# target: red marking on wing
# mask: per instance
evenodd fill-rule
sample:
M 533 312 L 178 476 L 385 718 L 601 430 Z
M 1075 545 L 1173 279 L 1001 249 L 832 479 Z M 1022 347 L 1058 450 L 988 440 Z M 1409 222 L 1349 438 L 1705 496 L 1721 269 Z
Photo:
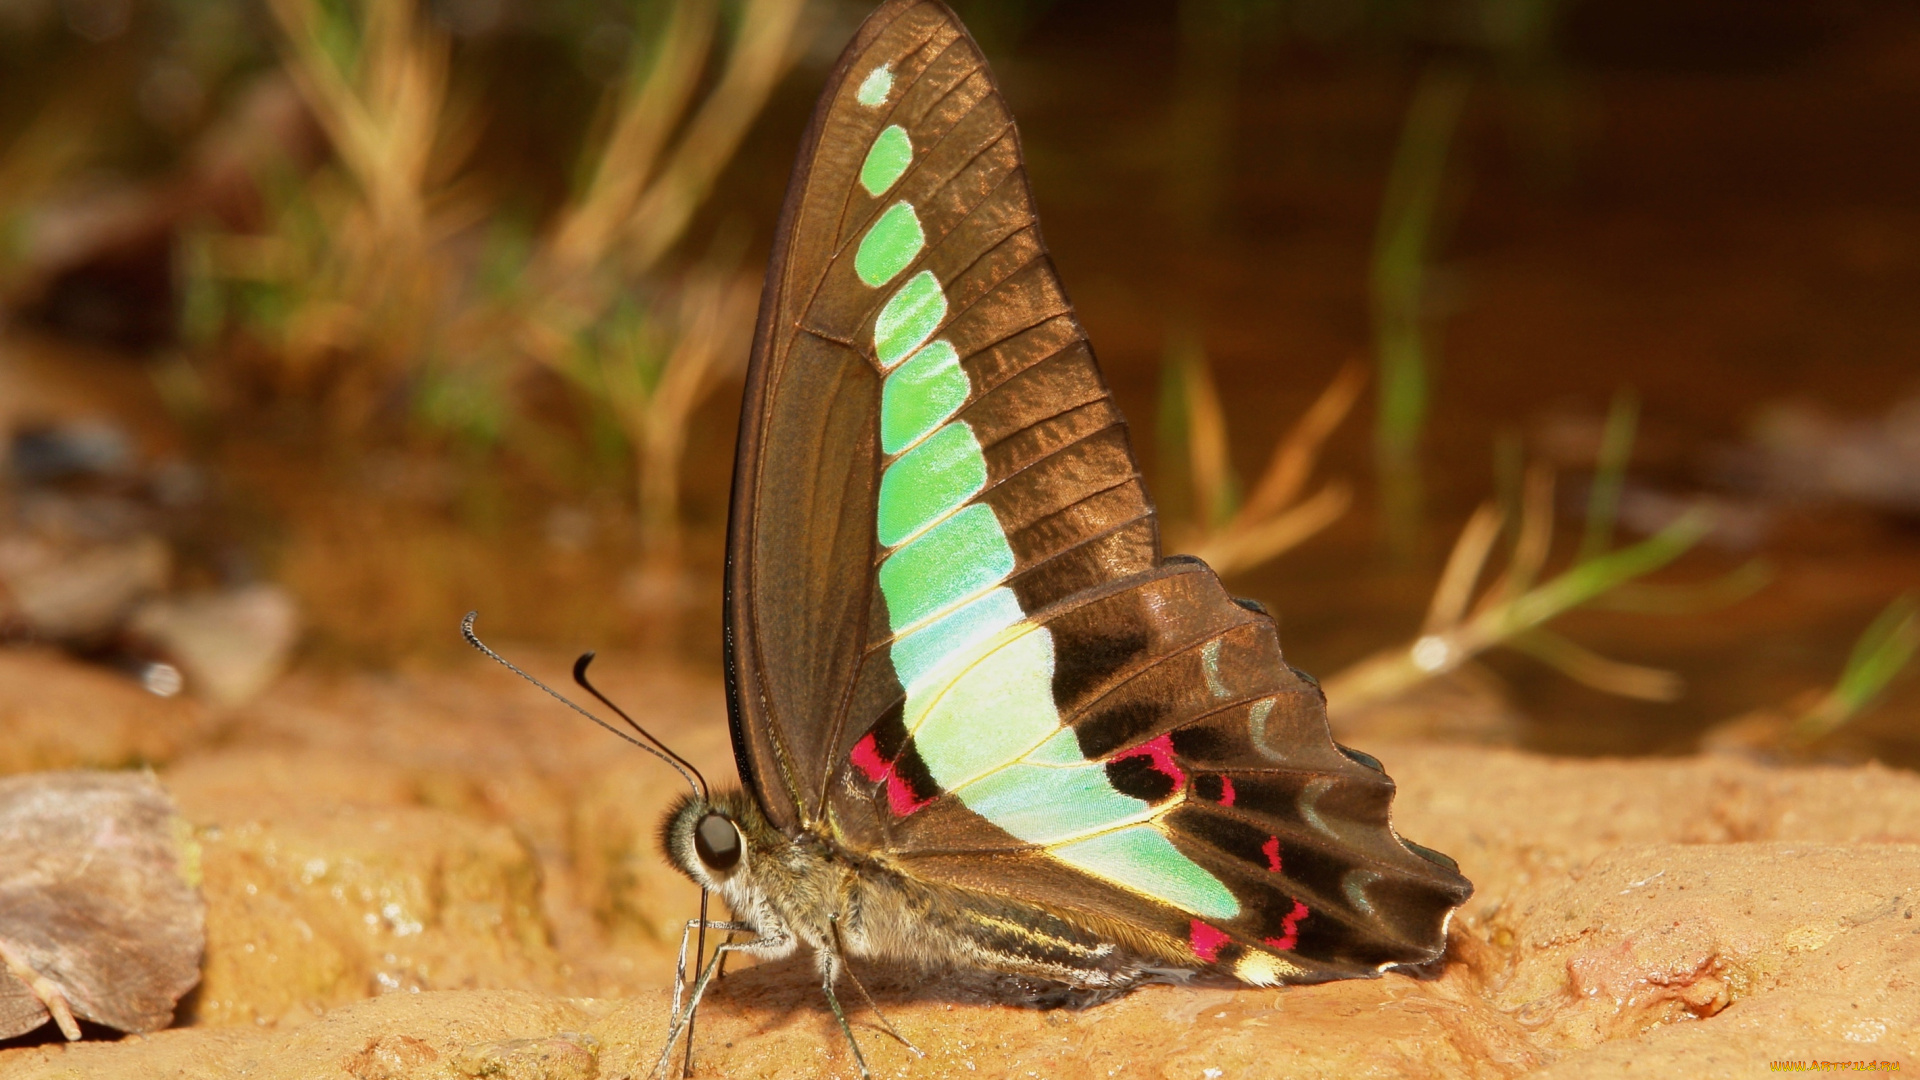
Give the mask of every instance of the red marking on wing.
M 1163 734 L 1148 742 L 1116 755 L 1110 760 L 1116 761 L 1138 756 L 1150 757 L 1153 768 L 1173 781 L 1176 789 L 1186 783 L 1186 775 L 1175 761 L 1170 734 Z
M 881 759 L 878 754 L 875 735 L 868 732 L 853 748 L 850 755 L 850 760 L 870 782 L 878 783 L 891 774 L 891 764 Z
M 1204 962 L 1214 963 L 1221 948 L 1231 941 L 1228 934 L 1200 920 L 1196 919 L 1191 921 L 1190 934 L 1190 944 L 1195 955 Z
M 1270 872 L 1280 873 L 1282 869 L 1280 846 L 1277 836 L 1270 836 L 1261 849 L 1267 858 Z
M 1309 916 L 1309 910 L 1304 903 L 1296 900 L 1291 913 L 1283 918 L 1282 923 L 1283 936 L 1264 939 L 1265 944 L 1279 951 L 1290 951 L 1298 944 L 1298 923 Z
M 909 816 L 933 800 L 917 798 L 907 782 L 895 772 L 893 763 L 879 757 L 874 735 L 870 732 L 858 742 L 850 753 L 850 761 L 871 783 L 885 783 L 889 807 L 897 818 Z
M 1231 776 L 1221 776 L 1222 792 L 1219 802 L 1224 807 L 1231 807 L 1235 804 L 1236 794 Z

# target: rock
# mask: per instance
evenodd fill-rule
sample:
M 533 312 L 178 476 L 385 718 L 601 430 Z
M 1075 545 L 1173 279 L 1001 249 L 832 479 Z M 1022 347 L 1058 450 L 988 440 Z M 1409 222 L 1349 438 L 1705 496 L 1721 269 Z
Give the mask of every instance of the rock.
M 36 638 L 58 641 L 94 641 L 111 633 L 139 601 L 164 589 L 171 568 L 171 556 L 166 543 L 154 535 L 141 535 L 122 541 L 75 547 L 50 543 L 23 534 L 0 538 L 0 624 L 12 623 Z
M 1813 844 L 1920 843 L 1920 776 L 1882 766 L 1775 768 L 1737 759 L 1619 760 L 1556 759 L 1514 751 L 1362 744 L 1384 762 L 1400 788 L 1394 804 L 1394 825 L 1402 834 L 1457 858 L 1477 889 L 1461 913 L 1468 921 L 1496 912 L 1516 894 L 1538 882 L 1570 879 L 1607 854 L 1632 846 L 1782 841 Z
M 211 719 L 203 708 L 189 701 L 158 699 L 131 680 L 106 669 L 81 663 L 49 649 L 0 649 L 0 775 L 52 769 L 110 768 L 163 763 L 211 731 Z
M 68 1039 L 80 1038 L 76 1017 L 132 1032 L 155 1031 L 171 1023 L 178 1000 L 199 981 L 206 911 L 199 894 L 199 853 L 170 799 L 150 774 L 64 771 L 0 780 L 0 1039 L 22 1034 L 54 1019 Z
M 218 593 L 151 600 L 134 613 L 128 625 L 129 632 L 182 671 L 189 689 L 215 703 L 234 705 L 258 695 L 281 673 L 299 635 L 299 612 L 290 594 L 275 585 L 258 585 Z
M 0 1074 L 11 1080 L 67 1080 L 78 1075 L 94 1080 L 147 1080 L 158 1075 L 183 1080 L 223 1080 L 239 1076 L 309 1079 L 318 1076 L 346 1076 L 361 1080 L 463 1080 L 476 1074 L 454 1070 L 455 1062 L 481 1060 L 500 1045 L 517 1040 L 548 1041 L 588 1029 L 613 1011 L 613 1005 L 528 992 L 491 990 L 389 995 L 335 1009 L 307 1024 L 291 1027 L 198 1028 L 160 1032 L 139 1041 L 95 1042 L 0 1051 Z
M 507 1080 L 594 1080 L 598 1075 L 599 1041 L 590 1034 L 561 1032 L 542 1038 L 500 1040 L 475 1044 L 465 1048 L 450 1061 L 450 1069 L 458 1076 Z
M 1577 880 L 1542 883 L 1484 923 L 1495 941 L 1512 940 L 1499 969 L 1485 973 L 1493 1006 L 1526 1024 L 1535 1042 L 1570 1053 L 1622 1040 L 1658 1043 L 1675 1024 L 1716 1017 L 1738 1005 L 1740 1018 L 1762 1012 L 1814 1043 L 1908 1041 L 1919 1035 L 1920 987 L 1895 974 L 1920 964 L 1920 894 L 1920 844 L 1814 845 L 1776 842 L 1762 844 L 1659 846 L 1625 849 L 1594 861 Z M 1764 1046 L 1765 1031 L 1743 1022 L 1727 1034 L 1753 1046 L 1753 1059 L 1790 1056 Z
M 210 909 L 205 977 L 192 1011 L 196 1023 L 299 1020 L 375 994 L 477 986 L 559 988 L 561 975 L 542 910 L 539 869 L 530 852 L 511 830 L 430 808 L 373 808 L 336 804 L 309 808 L 287 807 L 231 816 L 199 830 Z
M 1920 890 L 1920 777 L 1878 766 L 1781 768 L 1729 757 L 1623 761 L 1553 759 L 1510 750 L 1362 742 L 1400 783 L 1394 823 L 1403 834 L 1456 856 L 1479 889 L 1454 921 L 1447 958 L 1421 974 L 1267 990 L 1155 986 L 1086 1010 L 1042 1012 L 997 1003 L 987 983 L 857 968 L 891 1023 L 928 1055 L 919 1059 L 887 1036 L 856 990 L 840 995 L 877 1076 L 1003 1075 L 1220 1077 L 1749 1075 L 1774 1060 L 1912 1060 L 1920 1046 Z M 650 1075 L 667 1030 L 673 946 L 698 897 L 653 851 L 657 812 L 680 788 L 670 771 L 511 680 L 469 670 L 327 681 L 299 672 L 230 716 L 222 744 L 181 752 L 165 773 L 185 814 L 200 826 L 210 915 L 206 983 L 186 1015 L 196 1026 L 130 1041 L 0 1050 L 0 1077 L 303 1078 L 321 1073 L 391 1080 Z M 853 1076 L 852 1061 L 806 957 L 731 971 L 703 1008 L 697 1032 L 697 1076 Z M 606 689 L 717 780 L 725 774 L 725 722 L 716 685 L 607 662 Z M 564 681 L 565 659 L 534 657 L 529 666 Z
M 13 434 L 5 460 L 14 478 L 25 485 L 59 482 L 81 477 L 116 476 L 131 472 L 137 458 L 127 432 L 116 425 L 96 417 L 89 417 L 58 425 L 25 426 Z
M 1748 444 L 1726 455 L 1721 467 L 1733 479 L 1787 499 L 1836 499 L 1856 502 L 1908 517 L 1920 512 L 1920 396 L 1895 401 L 1886 414 L 1876 419 L 1840 419 L 1819 406 L 1798 402 L 1780 402 L 1769 406 L 1753 419 Z

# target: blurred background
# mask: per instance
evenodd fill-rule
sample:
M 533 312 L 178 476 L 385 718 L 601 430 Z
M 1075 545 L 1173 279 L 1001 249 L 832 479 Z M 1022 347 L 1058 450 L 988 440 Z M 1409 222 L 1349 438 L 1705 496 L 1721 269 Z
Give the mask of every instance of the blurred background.
M 1920 9 L 1898 0 L 975 0 L 955 4 L 987 51 L 1019 121 L 1047 239 L 1132 429 L 1170 549 L 1197 553 L 1276 614 L 1290 662 L 1323 678 L 1343 738 L 1437 737 L 1581 754 L 1719 753 L 1920 764 L 1920 616 Z M 798 140 L 828 68 L 870 5 L 838 0 L 0 0 L 0 633 L 10 650 L 62 651 L 162 694 L 232 705 L 266 694 L 279 673 L 413 669 L 466 661 L 457 619 L 476 607 L 490 633 L 556 652 L 601 647 L 711 675 L 719 670 L 719 576 L 739 391 L 766 251 Z

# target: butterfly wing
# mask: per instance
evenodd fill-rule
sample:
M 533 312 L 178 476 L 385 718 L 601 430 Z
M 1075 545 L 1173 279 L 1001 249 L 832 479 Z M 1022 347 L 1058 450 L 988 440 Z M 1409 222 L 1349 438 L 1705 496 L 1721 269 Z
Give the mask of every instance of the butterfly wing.
M 727 613 L 735 743 L 743 775 L 780 828 L 819 833 L 920 876 L 1082 914 L 1169 963 L 1218 967 L 1253 982 L 1361 973 L 1437 955 L 1448 915 L 1469 889 L 1450 865 L 1403 844 L 1387 822 L 1392 782 L 1331 743 L 1318 690 L 1283 663 L 1271 618 L 1233 601 L 1203 564 L 1159 558 L 1154 520 L 1123 427 L 1041 241 L 1011 116 L 959 20 L 933 0 L 892 0 L 869 18 L 835 70 L 810 129 L 782 218 L 749 377 L 731 528 Z
M 1119 940 L 1170 965 L 1209 968 L 1255 983 L 1364 975 L 1437 956 L 1451 911 L 1471 893 L 1449 860 L 1403 841 L 1390 827 L 1391 781 L 1373 760 L 1332 743 L 1318 686 L 1284 664 L 1271 617 L 1230 598 L 1211 571 L 1196 561 L 1172 558 L 1154 569 L 1076 594 L 1032 615 L 1007 638 L 959 655 L 929 684 L 907 692 L 851 750 L 834 815 L 914 878 L 1081 912 L 1115 928 Z M 981 703 L 1007 694 L 1036 655 L 1045 676 L 1046 705 L 1026 712 Z M 1010 739 L 1008 716 L 1042 715 Z
M 894 0 L 866 21 L 832 75 L 806 136 L 781 218 L 748 373 L 730 524 L 726 619 L 736 757 L 773 823 L 791 832 L 819 818 L 830 776 L 883 698 L 899 694 L 888 649 L 894 631 L 882 587 L 911 585 L 908 563 L 964 552 L 983 556 L 969 570 L 1015 560 L 1029 603 L 1153 565 L 1156 551 L 1151 513 L 1114 407 L 1039 239 L 1012 120 L 970 38 L 942 4 Z M 975 507 L 889 570 L 885 544 L 953 510 L 956 495 Z M 941 606 L 937 585 L 909 603 Z M 960 410 L 970 418 L 963 430 L 947 421 Z

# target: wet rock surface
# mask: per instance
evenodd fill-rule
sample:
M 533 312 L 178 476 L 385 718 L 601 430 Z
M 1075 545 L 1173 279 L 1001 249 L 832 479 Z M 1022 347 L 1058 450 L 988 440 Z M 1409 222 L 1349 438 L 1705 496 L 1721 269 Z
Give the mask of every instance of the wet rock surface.
M 1395 823 L 1403 834 L 1456 856 L 1479 890 L 1455 921 L 1449 954 L 1432 972 L 1310 987 L 1235 990 L 1158 986 L 1086 1010 L 1044 1012 L 998 1004 L 983 985 L 890 972 L 861 973 L 888 1019 L 927 1056 L 915 1057 L 856 1004 L 853 1024 L 877 1076 L 1221 1077 L 1749 1075 L 1777 1060 L 1920 1062 L 1920 778 L 1881 766 L 1775 769 L 1735 759 L 1567 760 L 1485 748 L 1365 744 L 1401 783 Z M 664 1037 L 678 924 L 694 912 L 698 895 L 657 857 L 653 833 L 678 779 L 509 676 L 481 667 L 450 672 L 331 678 L 303 672 L 163 745 L 134 749 L 144 730 L 122 718 L 138 699 L 75 694 L 67 735 L 99 761 L 153 760 L 199 843 L 208 916 L 203 981 L 167 1032 L 59 1046 L 42 1033 L 0 1048 L 0 1077 L 610 1078 L 648 1075 Z M 854 1065 L 804 958 L 731 972 L 700 1013 L 697 1075 L 855 1076 Z M 720 687 L 680 669 L 602 660 L 601 687 L 712 776 L 731 776 Z M 16 688 L 73 676 L 52 655 L 9 653 Z M 564 657 L 534 656 L 535 673 L 564 680 Z

